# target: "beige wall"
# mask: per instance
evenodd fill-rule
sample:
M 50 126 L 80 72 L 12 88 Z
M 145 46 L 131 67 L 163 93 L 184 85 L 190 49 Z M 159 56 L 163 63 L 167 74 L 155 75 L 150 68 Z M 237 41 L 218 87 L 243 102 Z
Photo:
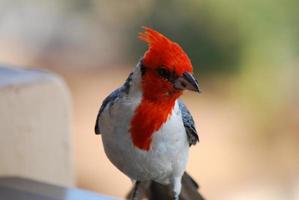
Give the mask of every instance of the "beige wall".
M 38 180 L 66 186 L 70 186 L 74 184 L 73 171 L 70 121 L 71 114 L 70 111 L 70 99 L 68 91 L 64 83 L 60 78 L 53 74 L 34 70 L 25 70 L 0 67 L 0 176 L 12 175 L 17 176 L 27 177 Z

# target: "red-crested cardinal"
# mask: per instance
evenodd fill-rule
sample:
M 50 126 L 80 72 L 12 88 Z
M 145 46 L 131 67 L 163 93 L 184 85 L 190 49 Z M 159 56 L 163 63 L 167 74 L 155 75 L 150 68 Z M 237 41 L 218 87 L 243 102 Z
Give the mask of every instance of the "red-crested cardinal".
M 139 38 L 147 43 L 149 47 L 144 55 L 122 86 L 111 93 L 103 102 L 98 114 L 96 121 L 95 132 L 102 135 L 102 140 L 105 152 L 110 161 L 121 171 L 136 183 L 135 184 L 131 199 L 137 199 L 137 193 L 139 184 L 147 181 L 153 181 L 170 186 L 172 191 L 172 199 L 178 200 L 182 186 L 181 182 L 186 166 L 188 158 L 189 146 L 196 144 L 199 140 L 192 116 L 182 101 L 178 99 L 182 94 L 184 90 L 188 90 L 200 92 L 198 82 L 192 74 L 192 65 L 190 60 L 184 51 L 180 46 L 163 35 L 152 29 L 145 27 L 145 31 L 139 35 Z

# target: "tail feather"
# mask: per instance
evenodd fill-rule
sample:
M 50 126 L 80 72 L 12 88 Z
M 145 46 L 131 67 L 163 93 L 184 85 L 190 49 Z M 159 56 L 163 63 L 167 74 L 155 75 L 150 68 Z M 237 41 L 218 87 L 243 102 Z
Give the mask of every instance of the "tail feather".
M 199 188 L 199 186 L 197 182 L 186 172 L 185 172 L 182 178 L 182 190 L 180 196 L 180 200 L 204 200 L 203 196 L 198 192 Z
M 167 185 L 163 185 L 159 183 L 152 181 L 151 182 L 143 183 L 141 186 L 139 193 L 139 198 L 137 199 L 143 199 L 141 198 L 145 197 L 149 200 L 168 200 L 172 199 L 171 192 L 171 188 Z M 185 172 L 182 178 L 182 188 L 180 196 L 180 200 L 204 200 L 203 196 L 198 192 L 199 186 L 193 178 L 186 172 Z M 132 193 L 132 189 L 128 194 L 127 198 L 129 198 L 131 193 Z

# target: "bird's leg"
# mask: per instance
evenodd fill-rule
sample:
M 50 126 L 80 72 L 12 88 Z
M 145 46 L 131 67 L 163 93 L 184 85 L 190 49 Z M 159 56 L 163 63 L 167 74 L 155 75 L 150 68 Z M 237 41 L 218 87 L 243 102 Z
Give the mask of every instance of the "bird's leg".
M 181 177 L 175 177 L 172 181 L 172 200 L 179 200 L 179 196 L 181 191 L 182 184 L 181 186 Z
M 175 194 L 174 193 L 172 200 L 179 200 L 179 195 Z
M 140 181 L 136 181 L 134 186 L 131 198 L 131 200 L 138 200 L 138 190 L 140 183 Z

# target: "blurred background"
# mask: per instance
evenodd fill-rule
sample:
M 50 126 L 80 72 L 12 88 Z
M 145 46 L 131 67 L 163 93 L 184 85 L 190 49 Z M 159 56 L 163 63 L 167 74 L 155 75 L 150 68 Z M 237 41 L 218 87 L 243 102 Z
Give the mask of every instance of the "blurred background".
M 185 93 L 183 98 L 193 114 L 200 137 L 200 143 L 191 148 L 188 171 L 200 184 L 203 195 L 208 199 L 299 199 L 299 32 L 299 1 L 295 0 L 261 0 L 240 1 L 234 0 L 184 0 L 121 0 L 62 0 L 48 1 L 26 0 L 0 0 L 0 63 L 27 68 L 41 68 L 56 72 L 65 80 L 71 92 L 73 104 L 73 134 L 76 186 L 98 192 L 123 198 L 131 186 L 130 180 L 113 166 L 105 156 L 100 137 L 94 134 L 94 126 L 97 113 L 102 101 L 110 92 L 123 83 L 129 73 L 148 47 L 136 37 L 144 25 L 154 28 L 180 44 L 188 54 L 194 66 L 194 70 L 203 90 L 203 94 Z

